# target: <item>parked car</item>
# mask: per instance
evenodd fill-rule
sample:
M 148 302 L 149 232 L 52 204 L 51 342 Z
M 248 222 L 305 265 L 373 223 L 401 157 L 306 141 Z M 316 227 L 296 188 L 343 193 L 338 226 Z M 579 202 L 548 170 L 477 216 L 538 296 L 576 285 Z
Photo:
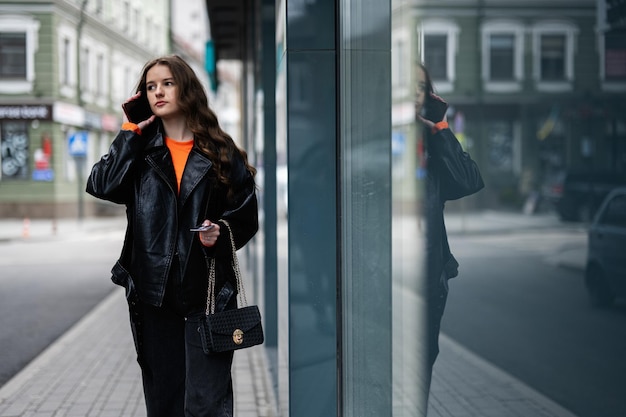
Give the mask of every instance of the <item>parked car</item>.
M 556 199 L 555 206 L 557 212 L 561 220 L 566 221 L 581 221 L 587 223 L 592 220 L 601 203 L 611 190 L 620 186 L 626 186 L 626 175 L 608 171 L 569 171 L 564 177 L 561 196 Z
M 585 275 L 585 285 L 593 306 L 602 307 L 610 306 L 616 298 L 626 296 L 626 186 L 614 190 L 605 198 L 589 228 L 588 237 L 588 254 Z

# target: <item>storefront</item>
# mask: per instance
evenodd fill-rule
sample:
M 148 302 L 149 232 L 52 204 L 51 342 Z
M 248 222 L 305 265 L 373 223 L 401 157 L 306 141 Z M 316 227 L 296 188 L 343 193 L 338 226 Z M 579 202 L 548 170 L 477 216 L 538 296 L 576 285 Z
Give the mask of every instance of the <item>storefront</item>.
M 84 192 L 84 182 L 89 164 L 108 147 L 112 133 L 119 128 L 119 118 L 115 115 L 91 113 L 77 106 L 61 102 L 47 104 L 0 104 L 0 217 L 24 217 L 45 218 L 72 217 L 96 212 L 96 206 L 86 207 L 82 199 Z

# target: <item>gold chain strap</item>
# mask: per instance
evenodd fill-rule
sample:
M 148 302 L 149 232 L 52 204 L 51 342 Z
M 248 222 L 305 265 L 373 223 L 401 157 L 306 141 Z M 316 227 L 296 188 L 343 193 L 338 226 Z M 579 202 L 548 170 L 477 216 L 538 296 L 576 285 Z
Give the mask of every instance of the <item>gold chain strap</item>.
M 229 232 L 230 240 L 232 251 L 232 265 L 235 275 L 238 295 L 243 302 L 242 306 L 247 306 L 247 300 L 241 276 L 240 268 L 236 251 L 236 247 L 231 227 L 228 221 L 222 219 L 221 221 L 227 228 Z M 215 270 L 215 258 L 212 258 L 210 262 L 209 275 L 209 284 L 206 310 L 206 314 L 214 314 L 215 310 L 215 283 L 216 279 Z

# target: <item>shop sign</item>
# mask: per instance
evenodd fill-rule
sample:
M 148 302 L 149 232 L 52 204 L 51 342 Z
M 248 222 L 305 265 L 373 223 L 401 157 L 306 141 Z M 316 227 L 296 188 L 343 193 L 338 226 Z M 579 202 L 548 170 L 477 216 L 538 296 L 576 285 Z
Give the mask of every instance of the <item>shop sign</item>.
M 23 120 L 52 120 L 52 107 L 49 105 L 0 105 L 0 119 Z
M 35 181 L 45 181 L 49 182 L 54 180 L 54 173 L 52 169 L 37 169 L 33 171 L 32 175 L 32 179 Z
M 56 122 L 74 126 L 79 126 L 81 127 L 85 125 L 85 111 L 81 107 L 77 106 L 67 103 L 59 102 L 55 102 L 53 109 L 53 120 Z

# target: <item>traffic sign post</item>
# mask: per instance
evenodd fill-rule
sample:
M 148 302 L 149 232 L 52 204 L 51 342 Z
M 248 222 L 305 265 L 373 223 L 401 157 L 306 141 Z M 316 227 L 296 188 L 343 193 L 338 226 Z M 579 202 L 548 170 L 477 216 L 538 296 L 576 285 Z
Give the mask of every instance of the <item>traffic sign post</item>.
M 84 178 L 83 174 L 85 167 L 88 145 L 88 131 L 78 131 L 68 136 L 68 145 L 69 153 L 73 158 L 75 162 L 76 172 L 76 178 L 78 186 L 78 217 L 79 221 L 82 221 L 84 217 Z

